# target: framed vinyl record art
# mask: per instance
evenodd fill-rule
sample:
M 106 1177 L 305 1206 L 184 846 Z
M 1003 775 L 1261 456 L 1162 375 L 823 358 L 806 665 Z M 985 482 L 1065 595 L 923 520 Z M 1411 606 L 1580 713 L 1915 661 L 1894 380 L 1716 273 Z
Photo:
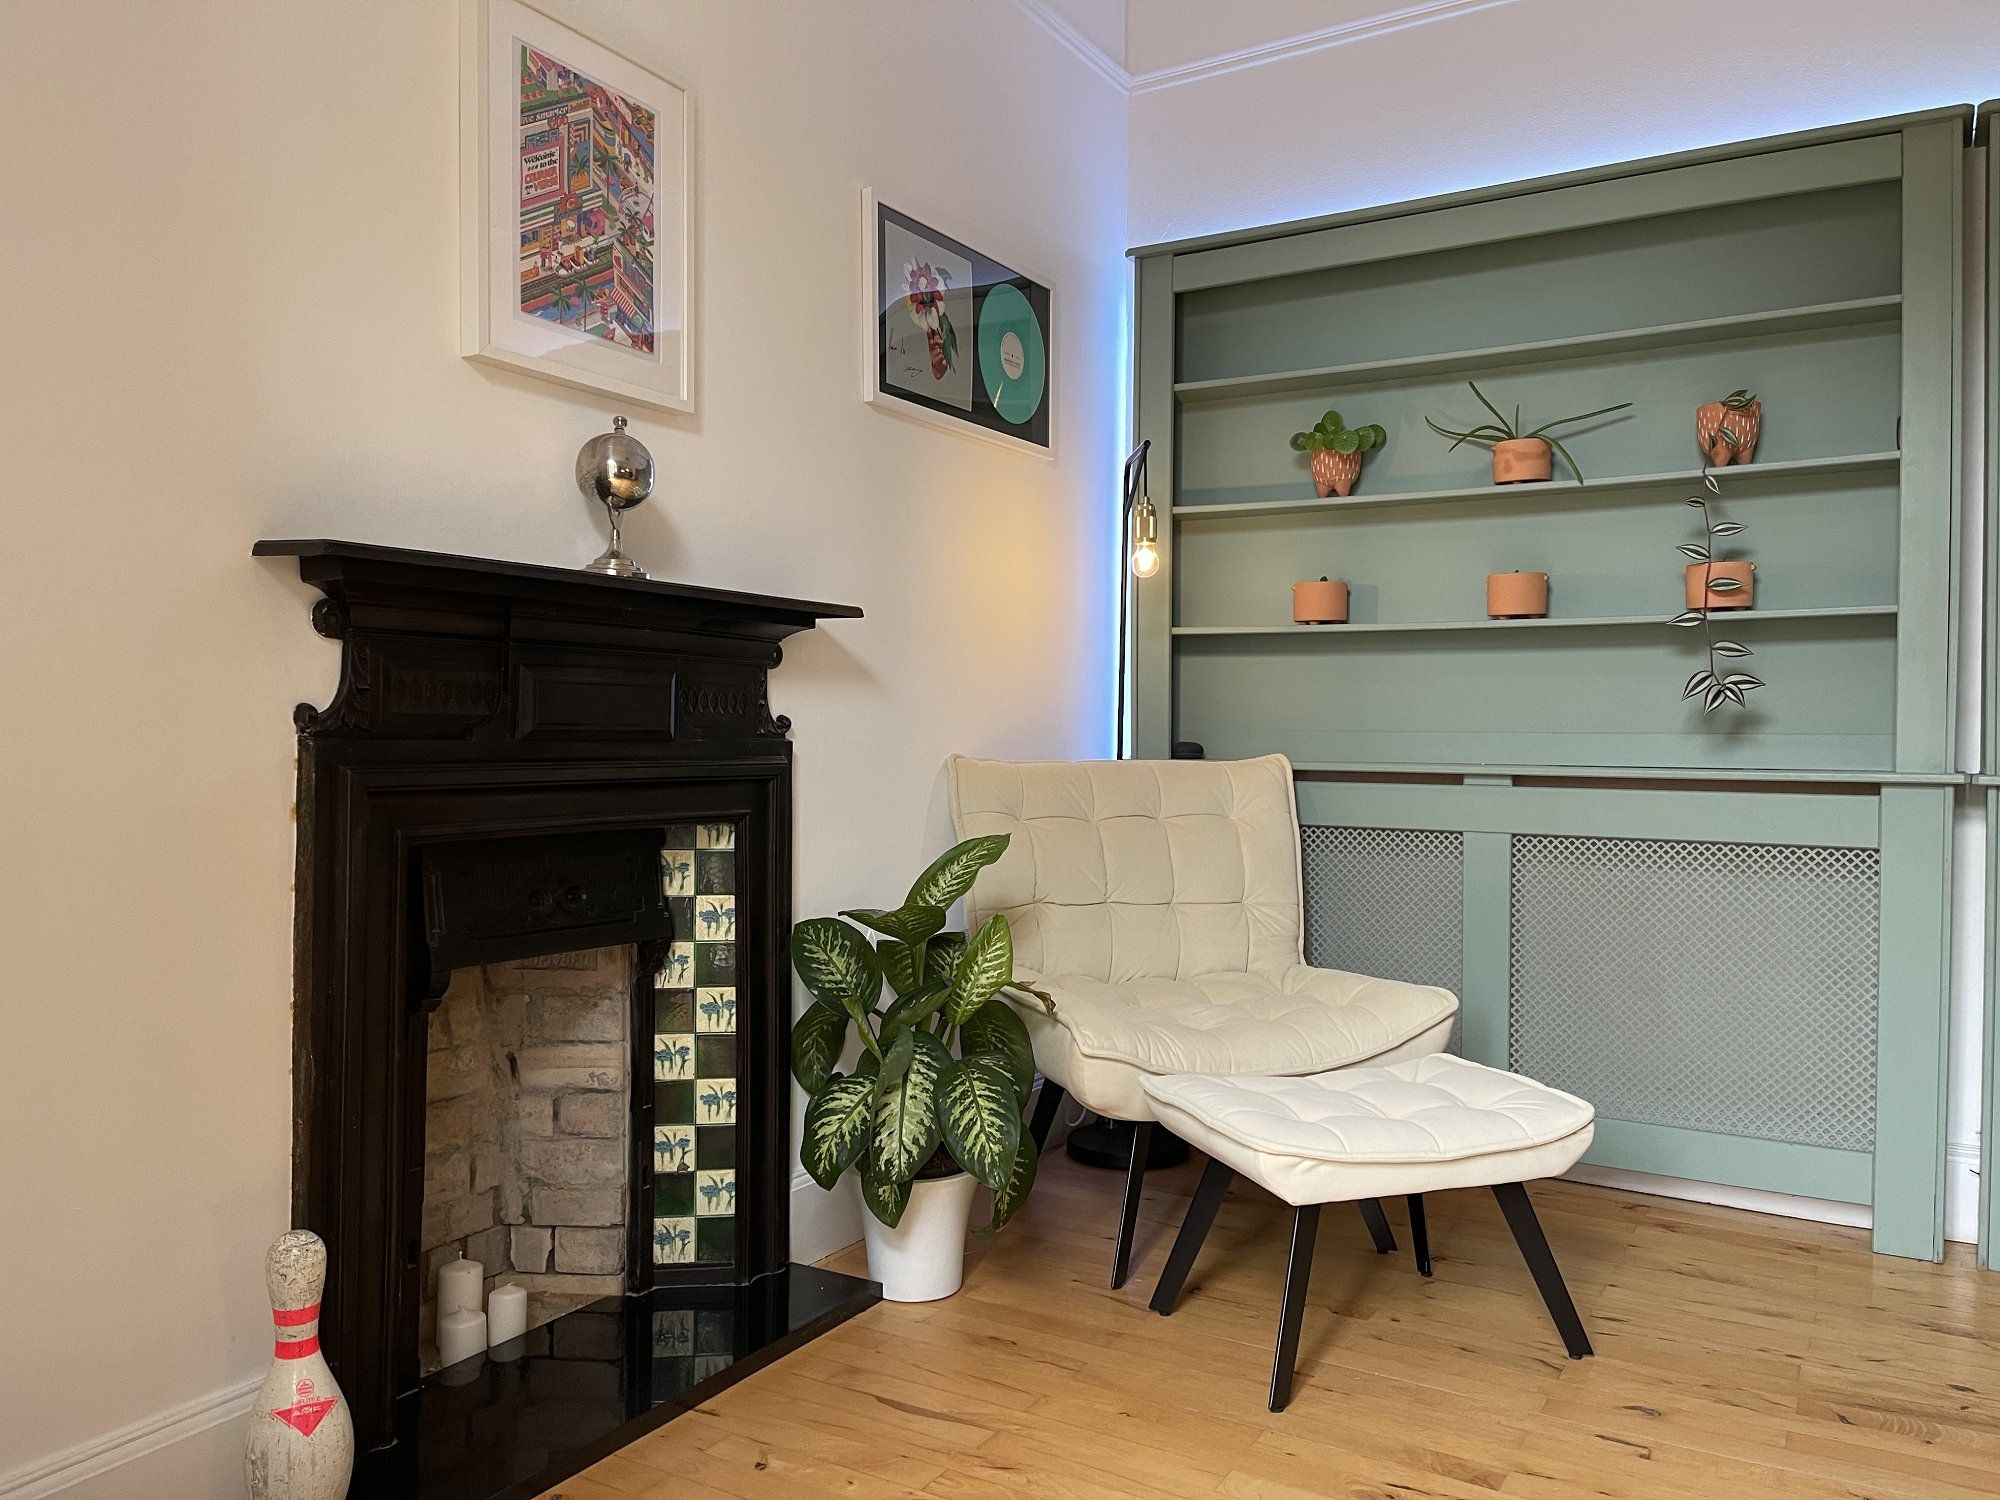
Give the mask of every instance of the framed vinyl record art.
M 687 90 L 518 0 L 461 0 L 461 353 L 467 358 L 521 370 L 579 388 L 674 411 L 692 411 L 690 356 L 690 103 Z
M 863 192 L 864 248 L 863 395 L 871 404 L 974 437 L 1048 456 L 1052 453 L 1051 288 Z

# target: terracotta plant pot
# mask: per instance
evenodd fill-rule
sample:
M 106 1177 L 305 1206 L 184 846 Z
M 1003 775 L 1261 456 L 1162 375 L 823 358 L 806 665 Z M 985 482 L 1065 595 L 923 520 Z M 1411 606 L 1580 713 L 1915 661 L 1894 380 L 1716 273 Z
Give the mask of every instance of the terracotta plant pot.
M 1516 571 L 1488 575 L 1486 581 L 1486 612 L 1490 618 L 1503 619 L 1542 618 L 1548 614 L 1549 580 L 1547 573 Z
M 1536 438 L 1506 440 L 1494 443 L 1492 449 L 1493 475 L 1495 484 L 1548 481 L 1552 474 L 1552 449 L 1547 440 Z
M 1351 454 L 1341 454 L 1330 449 L 1318 449 L 1310 453 L 1310 464 L 1318 496 L 1325 499 L 1330 493 L 1344 498 L 1351 494 L 1360 474 L 1363 455 L 1358 451 Z
M 1741 409 L 1732 409 L 1723 402 L 1710 402 L 1697 408 L 1697 434 L 1698 446 L 1712 467 L 1747 464 L 1753 460 L 1761 426 L 1761 401 L 1753 400 Z M 1725 426 L 1736 439 L 1734 445 L 1721 435 Z
M 1717 561 L 1712 564 L 1695 563 L 1688 565 L 1685 571 L 1686 605 L 1688 609 L 1703 609 L 1704 573 L 1708 573 L 1710 582 L 1706 607 L 1711 611 L 1732 611 L 1748 609 L 1753 603 L 1755 563 L 1746 561 Z M 1738 580 L 1743 585 L 1739 589 L 1715 592 L 1712 586 L 1713 580 L 1726 578 Z
M 1309 624 L 1345 623 L 1348 617 L 1349 591 L 1346 581 L 1322 579 L 1298 582 L 1293 585 L 1293 618 L 1296 623 Z

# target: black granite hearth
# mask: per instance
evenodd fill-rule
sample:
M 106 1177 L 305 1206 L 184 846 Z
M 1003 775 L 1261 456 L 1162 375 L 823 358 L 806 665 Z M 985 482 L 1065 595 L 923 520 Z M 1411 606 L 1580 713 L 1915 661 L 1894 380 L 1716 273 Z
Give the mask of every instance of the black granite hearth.
M 395 1445 L 361 1456 L 351 1493 L 382 1500 L 528 1500 L 880 1301 L 878 1284 L 794 1263 L 786 1269 L 738 1288 L 660 1289 L 645 1295 L 607 1299 L 569 1313 L 495 1350 L 439 1372 L 395 1404 Z

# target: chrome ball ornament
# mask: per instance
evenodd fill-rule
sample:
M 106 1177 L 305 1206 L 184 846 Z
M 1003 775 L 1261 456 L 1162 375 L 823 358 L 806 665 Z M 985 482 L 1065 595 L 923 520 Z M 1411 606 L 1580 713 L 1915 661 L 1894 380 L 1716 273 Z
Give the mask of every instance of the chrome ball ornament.
M 655 469 L 652 456 L 643 443 L 626 432 L 627 418 L 614 416 L 612 431 L 589 438 L 578 452 L 575 473 L 578 489 L 587 500 L 604 508 L 610 527 L 610 545 L 584 569 L 613 576 L 644 578 L 645 570 L 621 550 L 620 514 L 646 500 L 653 491 Z

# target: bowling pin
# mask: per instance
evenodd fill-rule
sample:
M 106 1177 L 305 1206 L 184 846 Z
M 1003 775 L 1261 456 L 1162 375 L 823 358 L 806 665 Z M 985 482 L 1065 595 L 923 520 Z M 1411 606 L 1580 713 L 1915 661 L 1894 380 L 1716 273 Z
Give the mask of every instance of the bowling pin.
M 275 1329 L 274 1363 L 254 1405 L 245 1453 L 245 1474 L 250 1500 L 338 1500 L 347 1495 L 354 1457 L 354 1436 L 350 1411 L 319 1347 L 318 1324 L 328 1254 L 321 1239 L 309 1231 L 291 1231 L 274 1242 L 267 1256 L 267 1277 Z

